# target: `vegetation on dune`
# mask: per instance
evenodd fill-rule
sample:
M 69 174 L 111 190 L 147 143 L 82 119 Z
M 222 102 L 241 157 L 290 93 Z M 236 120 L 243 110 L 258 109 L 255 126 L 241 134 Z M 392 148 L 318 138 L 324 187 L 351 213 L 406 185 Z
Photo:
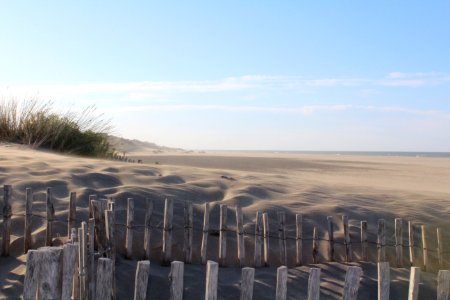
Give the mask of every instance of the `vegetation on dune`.
M 44 102 L 35 99 L 20 102 L 13 100 L 6 101 L 0 99 L 0 142 L 8 142 L 26 144 L 33 148 L 43 148 L 61 152 L 87 156 L 104 157 L 115 157 L 115 151 L 108 139 L 108 135 L 112 129 L 109 122 L 94 114 L 95 110 L 94 107 L 88 107 L 83 111 L 78 113 L 70 111 L 64 113 L 58 112 L 54 109 L 52 102 Z

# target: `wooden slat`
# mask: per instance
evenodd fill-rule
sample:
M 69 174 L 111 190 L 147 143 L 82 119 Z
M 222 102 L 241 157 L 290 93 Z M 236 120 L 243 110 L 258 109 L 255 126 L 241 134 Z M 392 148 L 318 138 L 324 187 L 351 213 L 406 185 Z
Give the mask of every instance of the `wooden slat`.
M 437 249 L 438 263 L 440 268 L 444 268 L 443 249 L 443 240 L 441 227 L 436 229 L 437 237 Z
M 316 227 L 314 227 L 313 230 L 313 241 L 312 249 L 313 263 L 316 264 L 318 263 L 318 232 Z
M 438 272 L 437 285 L 437 300 L 448 300 L 449 294 L 450 270 L 441 270 Z
M 286 300 L 287 298 L 287 267 L 285 266 L 281 266 L 277 268 L 277 274 L 276 293 L 276 300 Z
M 254 263 L 255 267 L 261 267 L 262 265 L 262 238 L 263 234 L 262 221 L 262 213 L 258 210 L 256 214 L 255 225 L 255 242 L 254 259 Z
M 163 235 L 162 261 L 163 266 L 164 265 L 168 265 L 169 264 L 171 260 L 172 244 L 172 234 L 173 204 L 173 200 L 171 199 L 166 199 L 165 202 L 164 214 Z
M 420 274 L 420 268 L 418 267 L 411 267 L 410 277 L 410 281 L 408 293 L 408 300 L 417 300 L 419 296 L 419 292 Z
M 220 208 L 220 223 L 219 244 L 219 265 L 222 266 L 226 266 L 226 261 L 227 239 L 227 206 L 221 203 Z
M 237 245 L 237 253 L 239 264 L 241 268 L 244 266 L 245 262 L 245 250 L 244 237 L 243 220 L 243 216 L 241 207 L 237 206 L 236 206 L 235 210 L 236 214 L 236 221 L 237 227 L 236 225 Z
M 96 288 L 95 299 L 111 299 L 113 295 L 113 263 L 111 259 L 107 258 L 99 258 L 97 265 L 97 273 Z
M 10 250 L 10 243 L 11 227 L 12 207 L 11 209 L 12 195 L 12 186 L 10 185 L 4 185 L 3 204 L 3 233 L 2 238 L 3 236 L 2 245 L 2 256 L 9 256 Z
M 328 261 L 334 261 L 334 225 L 333 221 L 332 216 L 327 216 L 328 232 Z
M 204 205 L 204 214 L 203 231 L 202 235 L 201 252 L 201 260 L 202 264 L 206 264 L 207 260 L 207 244 L 209 232 L 209 215 L 210 211 L 208 202 L 207 201 Z
M 296 262 L 297 266 L 301 266 L 303 263 L 303 239 L 302 220 L 302 215 L 298 214 L 296 214 Z
M 277 211 L 278 221 L 278 234 L 279 250 L 279 254 L 280 264 L 283 265 L 287 265 L 287 255 L 286 234 L 285 230 L 286 222 L 286 217 L 284 212 L 280 211 L 278 213 Z
M 218 270 L 219 268 L 218 263 L 211 261 L 207 261 L 206 278 L 205 296 L 205 300 L 217 300 L 218 275 Z
M 183 298 L 183 292 L 184 270 L 184 263 L 179 261 L 174 261 L 171 263 L 170 280 L 171 284 L 170 289 L 170 300 L 182 300 Z
M 126 238 L 126 242 L 125 240 L 126 246 L 126 257 L 130 259 L 133 255 L 133 235 L 134 229 L 133 231 L 134 221 L 134 201 L 132 198 L 128 198 L 127 201 L 127 219 Z
M 69 204 L 68 223 L 68 238 L 70 238 L 71 232 L 72 231 L 71 229 L 75 227 L 76 223 L 76 192 L 71 192 L 70 195 L 69 200 Z
M 46 211 L 47 215 L 46 222 L 46 246 L 52 246 L 53 234 L 53 222 L 55 213 L 53 200 L 51 188 L 47 188 L 46 201 Z
M 344 235 L 345 253 L 345 261 L 347 262 L 351 262 L 352 260 L 352 250 L 350 237 L 348 221 L 348 217 L 345 215 L 343 215 L 342 218 L 343 227 L 344 231 Z
M 379 262 L 378 265 L 378 300 L 389 300 L 390 288 L 390 267 L 388 262 Z
M 402 267 L 403 263 L 403 233 L 402 226 L 403 228 L 403 223 L 401 218 L 396 218 L 395 221 L 395 241 L 396 259 L 396 263 L 397 267 Z
M 93 217 L 91 217 L 95 219 L 95 236 L 94 245 L 97 250 L 102 253 L 106 250 L 107 246 L 106 234 L 105 217 L 105 211 L 107 208 L 107 202 L 106 198 L 101 200 L 93 200 L 91 201 Z
M 379 218 L 378 223 L 377 242 L 378 262 L 384 262 L 386 261 L 385 252 L 385 243 L 386 245 L 385 238 L 385 223 L 384 219 L 380 219 Z
M 144 261 L 138 261 L 135 277 L 134 299 L 135 300 L 143 300 L 147 299 L 147 288 L 149 280 L 150 272 L 150 261 L 146 260 Z
M 94 251 L 95 229 L 95 220 L 94 218 L 90 218 L 88 222 L 88 241 L 87 250 L 88 248 L 87 254 L 88 258 L 87 258 L 89 273 L 87 274 L 88 290 L 89 298 L 91 299 L 94 297 L 95 293 L 95 276 L 96 278 L 95 269 L 95 260 Z
M 367 230 L 367 221 L 361 221 L 361 260 L 363 261 L 367 261 L 368 259 L 367 251 L 368 247 Z
M 263 220 L 264 240 L 264 264 L 266 267 L 269 266 L 269 250 L 270 252 L 269 245 L 269 238 L 270 234 L 269 229 L 269 220 L 268 213 L 263 213 Z
M 32 209 L 33 193 L 31 188 L 26 188 L 26 195 L 25 214 L 24 235 L 24 253 L 27 253 L 28 249 L 32 248 L 31 230 L 32 218 Z
M 83 221 L 81 224 L 81 228 L 78 229 L 79 251 L 78 255 L 79 267 L 79 280 L 80 290 L 79 295 L 81 300 L 87 299 L 88 294 L 87 285 L 87 224 Z
M 362 274 L 362 270 L 360 267 L 352 266 L 348 268 L 345 278 L 343 296 L 342 300 L 356 300 L 357 298 L 359 288 L 360 278 Z
M 421 225 L 422 240 L 423 258 L 423 265 L 424 271 L 426 271 L 428 267 L 428 244 L 427 237 L 426 226 L 425 225 Z
M 308 292 L 307 299 L 310 300 L 319 300 L 320 298 L 320 276 L 321 272 L 320 268 L 311 268 L 310 271 L 308 283 Z
M 37 289 L 39 278 L 39 266 L 40 256 L 38 250 L 30 250 L 27 252 L 26 267 L 23 286 L 23 300 L 32 300 L 36 299 Z
M 73 279 L 75 274 L 76 260 L 77 253 L 78 247 L 76 244 L 67 244 L 63 246 L 63 250 L 62 279 L 62 292 L 61 299 L 66 300 L 70 300 L 72 292 L 73 286 Z
M 151 233 L 152 225 L 151 225 L 153 210 L 153 202 L 152 200 L 147 198 L 146 200 L 146 204 L 145 225 L 144 242 L 144 246 L 145 258 L 150 261 L 151 251 Z
M 241 283 L 240 300 L 252 300 L 253 296 L 254 282 L 255 269 L 253 268 L 246 267 L 241 269 Z
M 114 211 L 110 210 L 106 210 L 105 213 L 105 218 L 106 232 L 108 244 L 109 249 L 107 253 L 108 258 L 112 258 L 114 264 L 116 260 L 115 231 L 115 215 Z
M 193 208 L 192 203 L 191 201 L 187 201 L 185 202 L 184 211 L 184 245 L 183 250 L 185 261 L 186 263 L 190 264 L 192 261 L 192 252 L 193 230 Z
M 409 247 L 409 258 L 410 266 L 413 266 L 415 261 L 414 252 L 414 225 L 412 221 L 409 221 L 408 224 L 408 229 Z

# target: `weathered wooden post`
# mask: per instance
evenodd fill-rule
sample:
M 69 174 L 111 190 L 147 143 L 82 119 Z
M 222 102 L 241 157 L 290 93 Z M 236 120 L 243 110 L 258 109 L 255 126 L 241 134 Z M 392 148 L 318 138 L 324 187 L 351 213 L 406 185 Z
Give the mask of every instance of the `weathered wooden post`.
M 332 218 L 332 216 L 327 216 L 328 232 L 328 261 L 334 261 L 334 226 Z
M 414 264 L 414 226 L 412 221 L 409 221 L 408 224 L 409 243 L 409 258 L 410 266 L 413 266 Z
M 113 260 L 113 264 L 115 263 L 116 257 L 115 235 L 115 215 L 114 211 L 110 210 L 106 210 L 105 212 L 105 216 L 106 232 L 108 243 L 108 258 L 110 258 Z
M 255 244 L 254 259 L 254 263 L 255 267 L 261 267 L 262 265 L 262 255 L 261 257 L 262 249 L 262 237 L 263 233 L 262 222 L 262 213 L 258 210 L 256 214 L 255 225 Z
M 428 266 L 428 244 L 427 240 L 426 227 L 425 225 L 421 225 L 422 240 L 423 256 L 423 265 L 424 271 L 426 271 Z
M 269 245 L 269 238 L 270 234 L 269 229 L 269 220 L 268 213 L 263 213 L 263 219 L 264 239 L 264 264 L 267 268 L 269 265 L 269 250 L 270 252 Z
M 236 206 L 235 210 L 236 214 L 236 221 L 237 227 L 236 225 L 237 243 L 237 254 L 239 262 L 239 266 L 242 268 L 244 266 L 245 262 L 245 252 L 244 237 L 243 220 L 243 216 L 241 207 L 237 206 Z
M 147 299 L 147 289 L 150 273 L 150 261 L 147 260 L 138 262 L 135 277 L 134 299 L 135 300 L 143 300 Z
M 219 267 L 217 263 L 212 261 L 207 261 L 206 280 L 205 296 L 205 300 L 217 300 L 217 293 L 218 273 L 218 267 Z
M 402 267 L 403 263 L 403 240 L 402 219 L 400 218 L 396 218 L 395 221 L 395 243 L 396 257 L 396 261 L 397 267 Z
M 72 294 L 72 298 L 70 298 L 74 300 L 77 299 L 81 299 L 79 295 L 80 291 L 80 282 L 79 278 L 80 268 L 79 257 L 80 245 L 78 241 L 77 234 L 78 231 L 77 228 L 72 228 L 72 242 L 75 247 L 76 250 L 75 261 L 74 271 L 75 273 L 73 277 Z
M 390 288 L 390 267 L 388 262 L 379 262 L 378 265 L 378 300 L 389 300 Z
M 209 204 L 207 201 L 204 205 L 204 215 L 203 230 L 201 248 L 201 260 L 202 264 L 206 264 L 207 260 L 207 243 L 209 232 Z
M 302 232 L 302 215 L 298 214 L 296 214 L 296 262 L 297 266 L 301 266 L 303 262 L 302 258 L 303 254 L 302 240 L 303 239 Z
M 86 290 L 87 282 L 87 234 L 86 230 L 87 224 L 83 221 L 81 224 L 81 228 L 78 229 L 79 251 L 78 255 L 79 267 L 79 279 L 80 291 L 79 293 L 80 299 L 87 299 L 87 288 Z
M 313 230 L 313 241 L 312 248 L 313 263 L 316 264 L 318 263 L 318 233 L 316 227 L 314 227 Z
M 94 218 L 90 218 L 88 222 L 88 238 L 87 257 L 87 261 L 89 264 L 89 272 L 86 277 L 88 282 L 88 294 L 91 299 L 94 297 L 95 293 L 95 263 L 94 244 L 95 236 L 94 238 L 95 232 L 95 220 Z
M 10 241 L 11 229 L 11 224 L 12 210 L 11 206 L 12 190 L 12 186 L 10 185 L 4 185 L 4 195 L 3 200 L 4 198 L 3 215 L 3 231 L 2 252 L 2 256 L 9 256 Z
M 166 199 L 165 202 L 164 214 L 163 235 L 162 262 L 163 265 L 167 265 L 170 263 L 172 246 L 172 230 L 173 208 L 173 200 L 171 199 Z
M 408 293 L 408 300 L 417 300 L 418 298 L 419 293 L 420 273 L 420 268 L 418 267 L 411 267 L 410 277 L 410 281 Z
M 183 250 L 185 259 L 185 262 L 189 264 L 192 262 L 192 252 L 193 230 L 193 209 L 192 202 L 188 201 L 183 204 L 185 204 L 184 209 L 184 219 L 185 223 L 184 230 L 184 246 Z
M 107 247 L 106 233 L 105 220 L 105 211 L 107 208 L 107 202 L 106 198 L 101 200 L 92 200 L 91 202 L 93 217 L 95 220 L 95 238 L 94 242 L 95 248 L 101 253 L 105 251 Z
M 437 237 L 437 253 L 439 266 L 440 268 L 444 268 L 443 251 L 443 243 L 441 227 L 436 229 Z
M 311 268 L 310 271 L 308 283 L 308 294 L 307 299 L 310 300 L 319 300 L 320 298 L 320 276 L 321 272 L 320 268 Z
M 344 215 L 343 214 L 342 218 L 344 233 L 344 239 L 346 259 L 344 260 L 347 262 L 351 262 L 352 260 L 352 250 L 350 237 L 349 230 L 348 220 L 348 216 Z
M 68 224 L 68 238 L 70 238 L 71 233 L 71 229 L 75 227 L 76 221 L 76 192 L 71 192 L 70 194 L 69 201 L 69 205 Z
M 226 266 L 226 251 L 227 243 L 226 245 L 227 239 L 227 206 L 221 203 L 220 208 L 220 219 L 219 248 L 219 265 L 222 266 Z
M 40 256 L 38 250 L 29 250 L 27 253 L 26 268 L 23 287 L 23 300 L 33 300 L 37 298 L 37 292 L 39 276 L 39 266 Z
M 173 261 L 171 264 L 171 269 L 169 277 L 171 283 L 170 292 L 170 300 L 182 300 L 183 298 L 183 291 L 184 267 L 184 263 L 179 261 Z
M 241 269 L 241 285 L 240 300 L 252 300 L 253 296 L 254 280 L 255 269 L 253 268 L 246 267 Z
M 356 300 L 357 298 L 360 280 L 360 278 L 362 274 L 362 270 L 360 267 L 352 266 L 348 268 L 345 278 L 343 297 L 342 299 L 345 300 Z
M 367 233 L 367 221 L 361 221 L 361 258 L 363 261 L 367 261 L 368 259 L 367 250 L 368 246 Z
M 99 258 L 97 265 L 97 273 L 96 288 L 95 299 L 111 299 L 113 295 L 113 280 L 114 282 L 113 273 L 113 263 L 111 259 L 107 258 Z
M 31 232 L 32 212 L 32 204 L 33 196 L 32 189 L 30 188 L 26 188 L 26 197 L 25 214 L 24 235 L 24 253 L 27 253 L 28 249 L 32 248 L 31 242 L 32 244 L 31 236 Z
M 286 300 L 287 298 L 287 267 L 285 266 L 281 266 L 277 268 L 277 274 L 276 293 L 276 300 Z
M 46 225 L 46 246 L 52 246 L 53 232 L 53 225 L 54 215 L 55 213 L 52 192 L 51 188 L 47 188 L 46 203 L 46 210 L 47 214 Z
M 379 219 L 378 222 L 377 244 L 378 251 L 378 262 L 382 262 L 386 261 L 385 254 L 385 223 L 384 219 Z
M 133 253 L 133 237 L 134 217 L 134 201 L 132 198 L 128 198 L 127 201 L 127 217 L 126 238 L 126 257 L 130 259 L 132 257 Z
M 76 260 L 78 245 L 74 244 L 66 244 L 63 248 L 63 262 L 62 269 L 63 267 L 62 274 L 62 294 L 61 299 L 66 300 L 70 300 L 72 292 L 73 286 L 73 281 L 75 273 L 76 267 Z
M 96 200 L 97 198 L 97 196 L 93 194 L 91 194 L 91 196 L 90 194 L 88 198 L 89 204 L 89 218 L 93 218 L 94 216 L 93 209 L 93 205 L 92 201 Z
M 144 244 L 145 259 L 150 260 L 151 250 L 151 223 L 153 211 L 153 202 L 152 200 L 147 198 L 146 201 L 146 206 L 145 223 Z
M 277 213 L 279 226 L 278 227 L 278 234 L 279 248 L 279 252 L 280 264 L 283 265 L 287 265 L 287 253 L 285 227 L 286 220 L 285 213 L 281 211 L 280 211 L 278 212 Z
M 449 292 L 450 272 L 450 271 L 446 270 L 441 270 L 438 272 L 437 285 L 437 300 L 448 300 Z

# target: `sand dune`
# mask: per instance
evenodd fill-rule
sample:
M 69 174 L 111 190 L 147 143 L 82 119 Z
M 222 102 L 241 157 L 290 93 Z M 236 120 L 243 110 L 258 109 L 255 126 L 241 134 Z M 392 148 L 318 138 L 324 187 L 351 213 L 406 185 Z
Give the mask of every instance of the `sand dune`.
M 202 153 L 161 152 L 156 154 L 141 151 L 129 153 L 130 157 L 143 160 L 144 164 L 136 164 L 59 155 L 41 151 L 33 151 L 17 145 L 0 145 L 0 185 L 13 184 L 13 223 L 11 258 L 0 258 L 0 297 L 21 296 L 25 257 L 22 253 L 25 188 L 31 187 L 35 194 L 33 209 L 38 214 L 45 215 L 45 189 L 51 186 L 55 199 L 56 217 L 62 222 L 55 222 L 56 244 L 65 241 L 68 198 L 70 191 L 77 192 L 78 219 L 87 220 L 88 195 L 93 194 L 117 199 L 117 222 L 125 222 L 126 198 L 135 198 L 137 224 L 143 223 L 145 199 L 152 198 L 155 204 L 154 225 L 162 224 L 163 199 L 170 196 L 175 200 L 174 215 L 182 216 L 182 201 L 194 201 L 194 228 L 201 228 L 204 202 L 211 202 L 211 227 L 218 228 L 218 204 L 226 204 L 230 207 L 229 228 L 235 228 L 235 220 L 231 207 L 238 205 L 243 207 L 245 230 L 253 233 L 256 211 L 269 211 L 272 232 L 276 233 L 276 211 L 285 211 L 287 220 L 287 236 L 295 236 L 295 213 L 304 215 L 304 236 L 312 236 L 312 227 L 317 227 L 321 237 L 326 238 L 327 216 L 333 216 L 337 226 L 335 238 L 342 239 L 341 215 L 349 216 L 352 239 L 359 239 L 359 221 L 368 220 L 369 240 L 376 240 L 377 219 L 386 219 L 388 243 L 392 242 L 394 218 L 398 217 L 430 225 L 430 248 L 435 248 L 434 226 L 445 228 L 445 239 L 449 242 L 450 184 L 450 158 L 343 156 L 302 154 L 214 152 Z M 237 299 L 239 291 L 240 269 L 236 268 L 235 234 L 229 234 L 229 268 L 221 269 L 219 275 L 219 299 Z M 161 246 L 161 232 L 155 232 L 154 237 L 150 291 L 153 299 L 165 299 L 168 294 L 168 267 L 158 266 L 158 250 Z M 340 297 L 346 265 L 337 263 L 322 263 L 322 295 L 324 299 L 335 299 Z M 197 299 L 203 296 L 205 267 L 195 264 L 185 267 L 185 299 Z M 256 269 L 255 299 L 273 299 L 275 292 L 276 267 Z M 306 296 L 309 265 L 294 268 L 294 255 L 289 255 L 289 296 Z M 118 262 L 118 295 L 121 300 L 132 294 L 132 285 L 129 278 L 134 278 L 136 260 L 127 260 L 120 258 Z M 364 273 L 359 299 L 376 298 L 376 264 L 363 263 Z M 409 268 L 392 270 L 392 294 L 394 298 L 404 298 L 407 292 Z M 33 217 L 33 232 L 34 248 L 44 245 L 45 230 L 44 219 Z M 430 273 L 423 276 L 422 296 L 435 297 L 435 274 Z M 181 260 L 182 232 L 174 231 L 174 257 Z M 194 262 L 198 262 L 201 236 L 199 232 L 194 232 Z M 217 260 L 217 237 L 211 237 L 209 247 L 210 259 Z M 135 258 L 143 257 L 143 250 L 139 247 L 144 233 L 137 231 Z M 253 249 L 252 239 L 249 235 L 246 239 L 247 263 L 251 264 Z M 305 241 L 305 262 L 311 265 L 310 243 Z M 320 243 L 320 262 L 326 259 L 326 243 Z M 271 262 L 277 264 L 277 243 L 273 242 Z M 342 246 L 336 245 L 336 260 L 342 260 L 344 254 Z M 183 228 L 183 217 L 175 217 L 174 227 Z M 386 255 L 394 263 L 394 250 L 389 248 Z M 294 242 L 288 240 L 289 253 L 294 253 Z M 118 241 L 123 240 L 123 228 L 118 227 Z M 369 252 L 371 261 L 375 261 L 375 250 Z M 355 245 L 356 260 L 360 249 Z

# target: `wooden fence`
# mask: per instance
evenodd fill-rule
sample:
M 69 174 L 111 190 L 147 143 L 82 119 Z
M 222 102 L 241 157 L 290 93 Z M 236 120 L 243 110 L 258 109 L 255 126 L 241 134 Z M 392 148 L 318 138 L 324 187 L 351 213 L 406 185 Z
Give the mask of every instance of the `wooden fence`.
M 54 239 L 53 224 L 62 220 L 55 220 L 54 201 L 51 188 L 46 189 L 46 217 L 33 212 L 33 191 L 27 187 L 25 195 L 24 234 L 23 239 L 24 253 L 28 252 L 28 264 L 33 260 L 47 261 L 47 256 L 44 252 L 50 249 L 58 249 L 71 260 L 76 259 L 79 266 L 77 284 L 81 299 L 94 299 L 94 280 L 96 271 L 95 263 L 98 259 L 97 269 L 103 268 L 101 274 L 113 272 L 118 249 L 124 248 L 127 259 L 133 257 L 136 230 L 144 229 L 143 249 L 144 259 L 149 260 L 154 249 L 155 233 L 162 232 L 162 243 L 160 257 L 163 265 L 173 265 L 175 258 L 172 254 L 174 230 L 183 230 L 183 263 L 195 263 L 208 264 L 208 274 L 216 272 L 214 263 L 210 262 L 211 247 L 208 243 L 210 236 L 218 236 L 217 259 L 220 266 L 238 264 L 246 274 L 252 274 L 251 270 L 244 267 L 280 266 L 278 276 L 282 278 L 290 256 L 287 241 L 295 243 L 295 265 L 302 265 L 306 256 L 311 255 L 314 264 L 318 264 L 321 256 L 326 261 L 336 261 L 335 249 L 336 245 L 343 246 L 345 255 L 343 262 L 355 262 L 355 245 L 359 245 L 359 261 L 368 261 L 368 251 L 373 247 L 377 254 L 377 261 L 382 267 L 386 261 L 386 247 L 395 248 L 395 267 L 404 267 L 404 248 L 408 249 L 409 266 L 421 265 L 424 270 L 429 270 L 429 255 L 431 251 L 437 254 L 439 269 L 445 268 L 444 256 L 450 252 L 444 250 L 441 228 L 436 228 L 437 249 L 429 249 L 426 225 L 420 225 L 421 246 L 415 243 L 418 228 L 409 220 L 408 225 L 408 243 L 404 244 L 403 219 L 395 218 L 395 244 L 386 243 L 386 224 L 384 219 L 378 220 L 377 226 L 376 241 L 369 240 L 368 225 L 366 221 L 360 221 L 360 239 L 351 239 L 348 216 L 342 216 L 343 240 L 335 239 L 335 224 L 331 216 L 327 217 L 327 238 L 320 238 L 316 226 L 312 231 L 312 236 L 305 236 L 303 228 L 303 216 L 299 214 L 295 215 L 295 236 L 287 236 L 286 231 L 286 213 L 281 211 L 277 212 L 277 224 L 269 224 L 269 216 L 267 212 L 257 212 L 253 232 L 245 231 L 242 209 L 238 206 L 233 209 L 235 216 L 235 229 L 228 228 L 230 208 L 222 204 L 219 210 L 219 228 L 215 229 L 210 227 L 211 211 L 209 202 L 204 204 L 203 223 L 202 229 L 194 227 L 193 202 L 164 199 L 163 222 L 155 226 L 152 218 L 155 214 L 153 199 L 146 199 L 145 216 L 143 224 L 137 224 L 135 220 L 136 211 L 133 198 L 127 198 L 126 215 L 126 222 L 121 223 L 116 220 L 119 214 L 114 199 L 97 199 L 94 195 L 89 196 L 89 220 L 77 220 L 77 197 L 74 192 L 70 193 L 68 204 L 67 225 L 67 240 L 71 243 L 61 248 L 48 248 L 33 250 L 31 228 L 33 217 L 45 218 L 46 233 L 45 238 L 46 246 L 52 246 Z M 11 185 L 4 185 L 4 191 L 2 256 L 8 256 L 11 241 L 12 189 Z M 230 232 L 235 233 L 236 254 L 236 261 L 230 262 L 229 248 L 227 244 Z M 182 226 L 174 228 L 174 203 L 183 207 Z M 200 257 L 195 261 L 193 255 L 193 240 L 194 232 L 201 235 Z M 254 244 L 251 260 L 247 250 L 245 237 L 252 240 Z M 124 228 L 125 234 L 124 244 L 117 237 L 117 227 Z M 326 253 L 320 253 L 319 243 L 326 243 Z M 138 273 L 146 274 L 146 264 L 138 268 Z M 277 293 L 284 294 L 282 280 L 279 287 L 277 283 Z M 111 280 L 97 277 L 97 284 Z M 414 266 L 410 274 L 418 274 L 419 270 Z M 421 252 L 422 263 L 417 262 L 418 252 Z M 311 248 L 305 250 L 305 242 L 310 242 Z M 438 276 L 449 276 L 444 271 L 440 271 Z M 310 275 L 315 278 L 320 277 L 315 271 Z M 269 230 L 276 227 L 276 234 Z M 76 224 L 81 222 L 80 227 L 76 229 Z M 211 278 L 211 286 L 214 287 L 214 282 Z M 310 289 L 315 290 L 313 282 Z M 271 251 L 275 244 L 276 251 Z M 206 299 L 216 299 L 212 296 Z

